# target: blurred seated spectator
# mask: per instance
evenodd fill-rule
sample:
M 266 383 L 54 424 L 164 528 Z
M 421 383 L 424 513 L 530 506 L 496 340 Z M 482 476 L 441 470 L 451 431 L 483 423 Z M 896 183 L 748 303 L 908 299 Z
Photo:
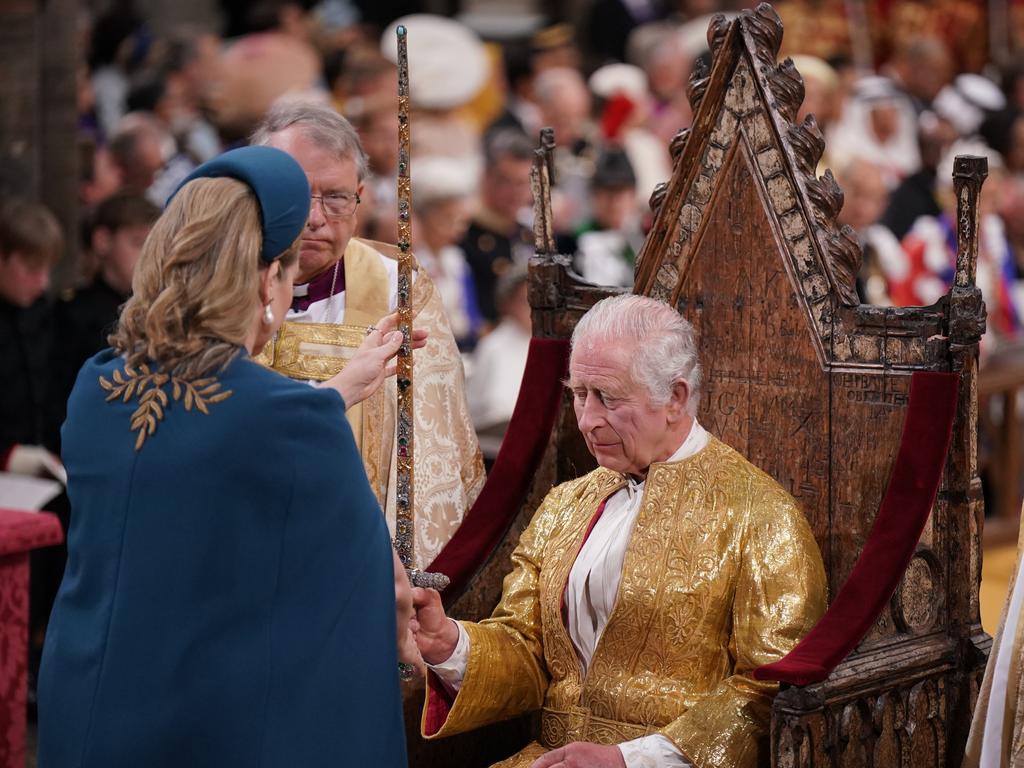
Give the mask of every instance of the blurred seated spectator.
M 354 124 L 379 110 L 389 110 L 397 113 L 397 65 L 383 54 L 376 42 L 358 41 L 349 46 L 344 52 L 329 84 L 336 109 L 347 117 Z
M 364 180 L 364 192 L 360 210 L 359 222 L 366 225 L 368 230 L 373 229 L 378 217 L 382 223 L 386 220 L 397 222 L 397 187 L 399 148 L 397 95 L 390 95 L 386 98 L 358 98 L 347 101 L 351 108 L 346 114 L 359 134 L 368 162 L 369 173 Z M 371 238 L 395 243 L 394 238 L 372 236 Z M 419 173 L 419 165 L 417 161 L 415 175 Z M 394 72 L 392 72 L 392 90 L 394 87 Z M 394 66 L 386 62 L 393 70 Z
M 122 305 L 129 299 L 135 267 L 144 242 L 161 210 L 144 197 L 131 192 L 120 192 L 102 202 L 94 213 L 91 230 L 91 253 L 98 270 L 87 286 L 64 293 L 54 309 L 56 335 L 54 360 L 55 394 L 60 403 L 60 415 L 82 364 L 96 353 L 108 346 L 107 337 L 114 329 Z
M 887 206 L 879 222 L 891 231 L 896 240 L 902 239 L 920 216 L 937 216 L 942 212 L 936 195 L 937 167 L 956 139 L 958 134 L 952 123 L 933 111 L 926 111 L 918 117 L 918 144 L 921 157 L 921 168 L 901 181 L 891 194 Z
M 591 0 L 587 3 L 585 35 L 587 52 L 591 61 L 599 66 L 612 61 L 622 62 L 626 59 L 627 44 L 631 32 L 638 27 L 665 18 L 666 5 L 658 0 Z
M 501 321 L 493 331 L 481 339 L 474 352 L 468 370 L 466 394 L 472 418 L 485 459 L 492 460 L 496 457 L 513 412 L 525 370 L 532 330 L 531 311 L 528 296 L 528 274 L 525 267 L 517 267 L 505 272 L 498 284 L 495 299 L 501 313 Z
M 924 36 L 911 39 L 898 46 L 883 71 L 908 98 L 918 114 L 931 108 L 933 102 L 942 89 L 949 85 L 955 72 L 954 63 L 947 44 L 937 37 Z
M 31 475 L 43 474 L 54 461 L 49 452 L 57 450 L 59 425 L 51 384 L 52 319 L 50 302 L 45 296 L 52 269 L 62 257 L 63 238 L 59 224 L 51 212 L 43 206 L 20 199 L 9 199 L 0 203 L 0 374 L 3 384 L 0 400 L 0 470 Z
M 114 193 L 122 186 L 121 171 L 109 149 L 90 136 L 79 137 L 78 145 L 79 171 L 79 182 L 78 199 L 81 205 L 90 210 L 101 201 Z
M 540 72 L 535 81 L 535 93 L 544 126 L 553 128 L 556 145 L 555 154 L 555 174 L 556 190 L 552 201 L 555 230 L 563 232 L 572 231 L 590 215 L 586 205 L 589 179 L 593 172 L 594 161 L 599 144 L 597 128 L 591 118 L 592 98 L 586 83 L 578 70 L 566 67 L 554 67 Z
M 837 217 L 838 224 L 851 226 L 856 233 L 862 252 L 862 264 L 857 280 L 858 293 L 862 301 L 871 304 L 889 304 L 885 279 L 878 264 L 874 243 L 880 236 L 887 245 L 893 240 L 891 233 L 879 226 L 877 222 L 887 203 L 888 193 L 882 171 L 878 166 L 861 159 L 854 159 L 844 166 L 835 170 L 836 180 L 844 194 L 844 203 Z
M 253 131 L 264 115 L 277 100 L 286 96 L 307 101 L 328 99 L 328 94 L 321 87 L 321 59 L 315 48 L 306 40 L 289 29 L 274 27 L 248 33 L 229 44 L 222 52 L 208 91 L 208 104 L 213 122 L 225 146 L 241 144 Z
M 792 57 L 793 62 L 803 79 L 805 88 L 805 97 L 797 116 L 797 122 L 802 123 L 807 115 L 813 115 L 817 124 L 823 135 L 827 135 L 840 113 L 840 81 L 838 73 L 825 61 L 817 57 L 805 55 L 797 55 Z M 827 144 L 817 167 L 819 175 L 833 165 L 830 152 L 830 148 Z
M 635 203 L 636 179 L 628 157 L 622 149 L 612 148 L 600 154 L 591 183 L 591 207 L 594 214 L 570 236 L 559 237 L 558 247 L 559 253 L 574 254 L 574 267 L 584 279 L 594 284 L 622 287 L 633 286 L 635 259 L 644 240 Z
M 563 22 L 553 24 L 537 31 L 530 37 L 531 60 L 533 72 L 537 75 L 551 68 L 566 68 L 579 70 L 581 66 L 581 54 L 576 42 L 575 31 L 571 25 Z
M 88 63 L 91 75 L 95 114 L 101 138 L 109 140 L 126 111 L 125 102 L 129 87 L 129 78 L 146 60 L 152 41 L 152 37 L 142 17 L 137 11 L 133 0 L 113 0 L 93 24 L 89 42 Z
M 414 14 L 396 20 L 381 36 L 381 51 L 391 61 L 397 63 L 397 25 L 405 25 L 408 31 L 409 81 L 409 99 L 413 111 L 412 156 L 441 155 L 478 163 L 481 155 L 481 134 L 484 127 L 474 115 L 472 106 L 480 92 L 488 87 L 492 69 L 485 46 L 477 34 L 467 26 L 449 18 L 428 14 Z M 388 91 L 393 93 L 395 86 L 393 81 Z
M 149 112 L 134 112 L 126 115 L 118 124 L 109 145 L 111 155 L 120 174 L 122 189 L 145 196 L 155 205 L 162 207 L 170 195 L 194 167 L 194 163 L 176 152 L 176 145 L 170 133 L 159 119 Z
M 843 106 L 842 115 L 826 140 L 834 164 L 842 166 L 856 158 L 867 160 L 882 168 L 889 188 L 895 187 L 899 181 L 917 171 L 921 164 L 917 141 L 917 122 L 916 113 L 908 98 L 887 78 L 872 76 L 858 80 L 851 95 Z
M 452 158 L 432 157 L 418 161 L 412 178 L 414 209 L 417 217 L 414 250 L 417 262 L 430 276 L 441 296 L 454 337 L 461 351 L 472 350 L 482 324 L 482 319 L 477 301 L 474 280 L 463 250 L 458 244 L 466 234 L 472 211 L 471 201 L 476 191 L 476 177 L 472 169 Z
M 1006 107 L 1006 99 L 999 87 L 986 77 L 971 73 L 966 73 L 957 76 L 951 84 L 942 89 L 935 99 L 933 107 L 935 112 L 950 123 L 958 132 L 958 140 L 951 151 L 956 154 L 974 151 L 979 145 L 985 147 L 989 146 L 987 141 L 980 133 L 987 120 Z
M 952 167 L 953 157 L 949 155 L 938 175 L 938 189 L 942 211 L 937 217 L 925 216 L 919 218 L 897 248 L 879 249 L 879 263 L 886 278 L 892 303 L 898 306 L 931 305 L 949 290 L 955 271 L 956 247 L 956 199 L 953 193 Z M 985 301 L 988 318 L 988 331 L 982 339 L 982 354 L 986 353 L 1001 343 L 1019 335 L 1024 308 L 1024 286 L 999 208 L 1004 196 L 1005 173 L 998 155 L 988 150 L 989 172 L 980 203 L 979 249 L 976 281 Z
M 485 321 L 496 325 L 499 315 L 494 298 L 497 281 L 512 265 L 526 266 L 534 251 L 533 232 L 522 223 L 524 211 L 532 202 L 530 176 L 534 153 L 534 143 L 517 130 L 506 130 L 489 136 L 485 149 L 485 165 L 475 212 L 461 244 L 472 273 L 480 309 Z
M 204 80 L 215 68 L 210 58 L 217 55 L 217 40 L 209 36 L 191 35 L 183 32 L 172 39 L 159 42 L 155 47 L 158 52 L 156 64 L 140 71 L 132 77 L 127 98 L 127 107 L 130 112 L 139 111 L 152 113 L 160 121 L 175 140 L 177 153 L 185 155 L 196 163 L 205 162 L 221 152 L 220 140 L 215 129 L 202 114 L 205 85 Z
M 654 135 L 646 126 L 653 101 L 648 89 L 647 78 L 643 70 L 633 65 L 618 63 L 607 65 L 594 72 L 589 79 L 589 86 L 602 105 L 600 123 L 602 146 L 618 146 L 623 149 L 635 175 L 633 186 L 635 198 L 634 208 L 639 212 L 649 212 L 649 199 L 657 185 L 668 180 L 671 174 L 671 162 L 666 143 Z
M 689 47 L 675 25 L 665 24 L 648 24 L 635 29 L 629 38 L 627 60 L 641 67 L 647 76 L 648 84 L 652 99 L 651 109 L 647 119 L 647 127 L 667 146 L 679 130 L 690 125 L 692 121 L 692 111 L 687 94 L 687 86 L 696 57 L 702 52 L 705 46 L 698 50 Z
M 509 43 L 503 47 L 504 72 L 507 92 L 504 109 L 486 130 L 486 137 L 498 131 L 510 129 L 519 130 L 531 139 L 536 139 L 543 124 L 539 109 L 535 102 L 534 89 L 534 74 L 530 52 L 524 44 Z

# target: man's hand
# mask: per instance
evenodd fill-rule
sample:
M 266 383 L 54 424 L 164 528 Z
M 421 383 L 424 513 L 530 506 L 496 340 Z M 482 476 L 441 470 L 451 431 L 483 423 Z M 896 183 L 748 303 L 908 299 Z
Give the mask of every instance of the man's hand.
M 416 612 L 411 624 L 418 648 L 424 660 L 429 664 L 439 664 L 448 660 L 453 654 L 458 643 L 459 633 L 457 625 L 446 616 L 439 593 L 435 590 L 416 587 L 412 591 L 413 602 Z
M 601 745 L 585 742 L 573 742 L 564 747 L 550 751 L 534 762 L 530 768 L 625 768 L 625 762 L 621 751 L 616 745 Z
M 392 550 L 393 555 L 396 603 L 397 644 L 399 661 L 409 664 L 417 668 L 421 674 L 425 674 L 425 667 L 417 647 L 411 624 L 414 613 L 411 588 L 404 568 L 396 552 Z
M 393 360 L 403 341 L 403 335 L 396 330 L 398 322 L 397 314 L 391 314 L 382 319 L 371 331 L 353 356 L 338 374 L 324 382 L 323 386 L 334 388 L 343 398 L 348 407 L 364 400 L 373 394 L 388 376 L 396 375 L 397 365 Z M 426 345 L 427 330 L 414 330 L 412 344 L 414 350 Z

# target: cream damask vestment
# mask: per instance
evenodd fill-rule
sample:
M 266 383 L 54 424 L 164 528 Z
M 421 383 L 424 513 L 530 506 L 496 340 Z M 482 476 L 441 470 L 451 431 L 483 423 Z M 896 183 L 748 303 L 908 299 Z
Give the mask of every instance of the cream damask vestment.
M 1022 526 L 1018 549 L 1017 567 L 1009 589 L 1000 628 L 993 642 L 985 674 L 975 710 L 963 768 L 1024 768 L 1024 526 Z
M 449 735 L 541 709 L 541 739 L 500 765 L 504 768 L 527 766 L 542 753 L 573 741 L 619 744 L 653 734 L 665 735 L 695 768 L 753 768 L 767 758 L 766 737 L 775 684 L 753 680 L 752 670 L 783 657 L 824 613 L 827 587 L 821 557 L 808 524 L 790 496 L 775 481 L 713 437 L 702 450 L 682 460 L 652 465 L 642 491 L 643 495 L 627 547 L 615 603 L 585 672 L 566 625 L 565 592 L 571 571 L 602 502 L 628 483 L 624 476 L 603 468 L 552 489 L 519 541 L 499 605 L 489 620 L 461 624 L 469 638 L 469 656 L 461 686 L 452 701 L 439 684 L 429 686 L 422 722 L 427 738 Z
M 455 532 L 485 481 L 481 455 L 465 401 L 463 367 L 439 294 L 428 276 L 420 270 L 416 272 L 413 288 L 414 327 L 430 332 L 425 348 L 414 351 L 415 509 L 417 566 L 426 567 Z M 366 328 L 394 310 L 397 302 L 397 263 L 393 247 L 351 239 L 342 260 L 344 290 L 316 302 L 301 312 L 291 311 L 277 335 L 256 358 L 293 379 L 323 381 L 339 372 L 365 338 Z M 397 400 L 395 379 L 391 376 L 374 396 L 346 410 L 372 487 L 394 535 L 396 478 L 395 445 Z

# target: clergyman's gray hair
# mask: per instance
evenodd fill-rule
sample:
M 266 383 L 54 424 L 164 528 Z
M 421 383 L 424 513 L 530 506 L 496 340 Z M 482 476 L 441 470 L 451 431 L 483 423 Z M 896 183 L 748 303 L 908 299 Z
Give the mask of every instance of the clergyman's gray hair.
M 584 342 L 598 344 L 619 339 L 629 341 L 633 350 L 631 371 L 634 381 L 646 388 L 654 405 L 664 405 L 669 401 L 674 384 L 681 381 L 687 384 L 689 395 L 686 411 L 695 416 L 698 408 L 701 383 L 701 371 L 693 329 L 690 323 L 668 304 L 652 298 L 630 294 L 623 294 L 604 299 L 595 304 L 580 320 L 572 334 L 572 346 L 574 350 Z
M 306 137 L 316 145 L 342 159 L 352 160 L 355 164 L 359 181 L 363 181 L 368 173 L 368 160 L 357 132 L 348 120 L 331 108 L 314 102 L 292 101 L 285 100 L 270 108 L 252 135 L 251 145 L 266 145 L 270 143 L 271 136 L 293 126 L 298 126 Z

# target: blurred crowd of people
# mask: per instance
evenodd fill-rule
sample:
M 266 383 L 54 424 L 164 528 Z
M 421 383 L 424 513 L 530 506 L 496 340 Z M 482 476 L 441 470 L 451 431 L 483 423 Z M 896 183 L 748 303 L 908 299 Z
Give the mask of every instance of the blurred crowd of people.
M 533 250 L 530 169 L 540 127 L 556 129 L 554 221 L 559 251 L 573 256 L 576 270 L 589 282 L 631 286 L 634 262 L 651 221 L 648 200 L 655 186 L 670 176 L 669 141 L 692 120 L 685 86 L 699 59 L 706 59 L 708 14 L 749 5 L 708 0 L 592 0 L 579 24 L 510 25 L 472 12 L 459 19 L 422 14 L 405 15 L 411 63 L 413 230 L 415 256 L 439 288 L 466 364 L 472 411 L 480 434 L 499 437 L 514 405 L 531 331 L 525 269 Z M 52 301 L 45 298 L 49 272 L 64 251 L 59 229 L 46 209 L 21 201 L 6 201 L 0 221 L 0 297 L 4 306 L 5 342 L 22 351 L 4 361 L 31 359 L 36 399 L 56 403 L 47 427 L 6 435 L 0 449 L 34 443 L 55 449 L 61 406 L 81 362 L 100 348 L 130 290 L 133 265 L 149 227 L 175 186 L 198 164 L 245 142 L 266 110 L 280 99 L 299 99 L 331 104 L 356 127 L 369 158 L 370 170 L 357 211 L 359 237 L 395 242 L 399 160 L 395 26 L 414 5 L 390 12 L 349 0 L 221 1 L 222 31 L 182 27 L 157 35 L 129 0 L 114 0 L 106 9 L 82 16 L 78 73 L 81 227 L 78 283 Z M 951 171 L 954 154 L 968 152 L 989 157 L 990 176 L 983 195 L 979 280 L 990 311 L 988 347 L 1018 337 L 1024 312 L 1024 66 L 994 66 L 984 52 L 984 10 L 975 2 L 864 2 L 781 0 L 777 5 L 787 29 L 783 53 L 792 55 L 807 87 L 802 113 L 814 113 L 828 143 L 819 173 L 831 166 L 847 198 L 839 220 L 855 228 L 866 253 L 859 285 L 863 301 L 879 304 L 930 304 L 945 292 L 953 274 L 955 241 Z M 59 365 L 48 365 L 45 350 L 57 345 Z

